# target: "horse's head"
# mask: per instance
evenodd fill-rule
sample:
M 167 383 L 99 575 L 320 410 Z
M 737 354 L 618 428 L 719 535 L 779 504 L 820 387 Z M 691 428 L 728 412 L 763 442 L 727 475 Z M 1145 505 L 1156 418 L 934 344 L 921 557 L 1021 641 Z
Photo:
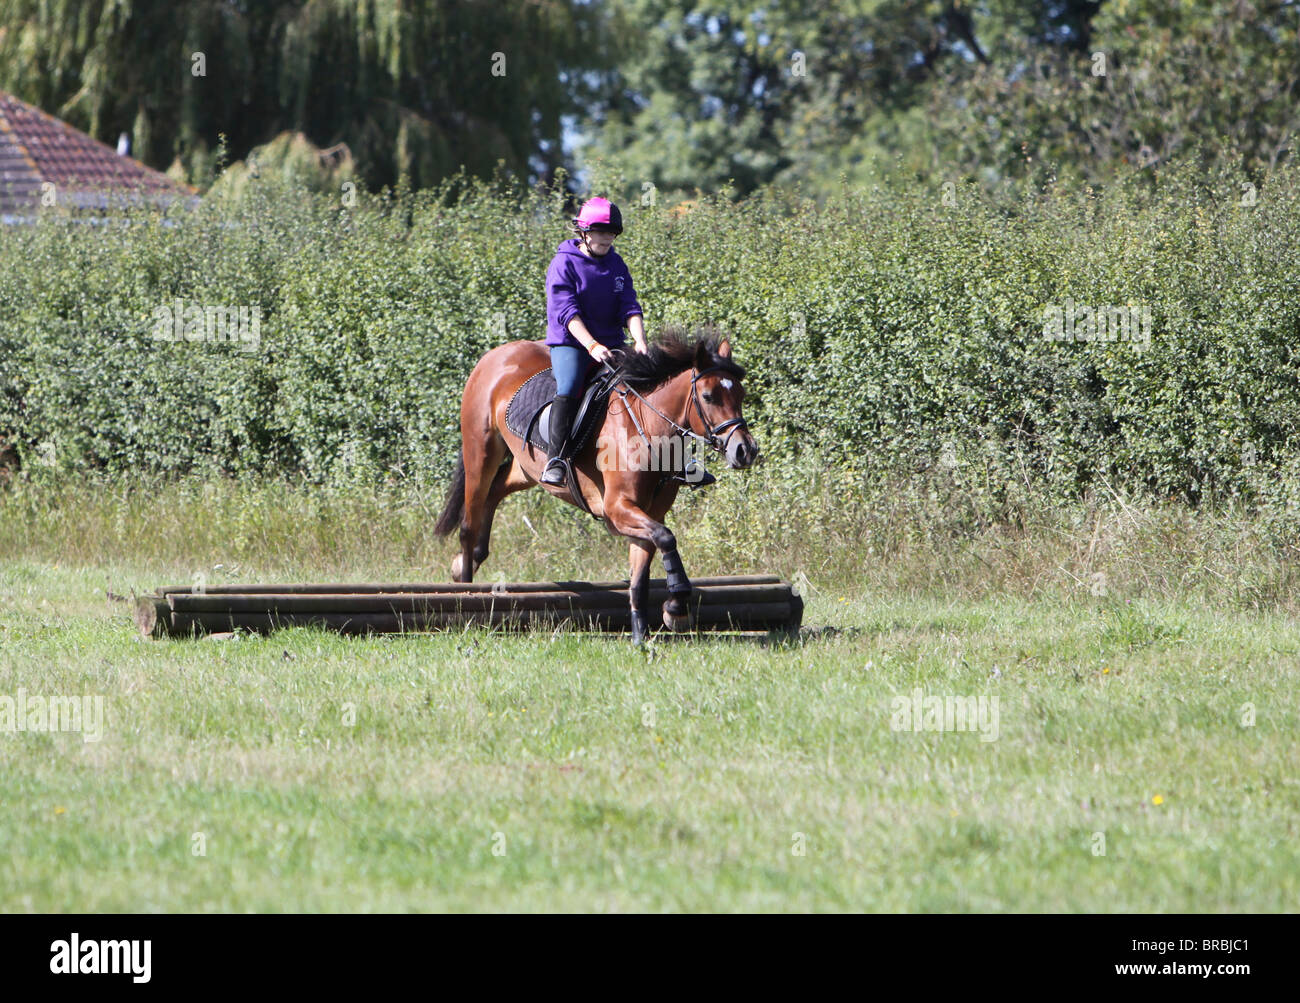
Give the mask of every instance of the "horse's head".
M 744 394 L 742 382 L 746 370 L 733 361 L 729 341 L 724 337 L 715 347 L 711 340 L 701 340 L 696 351 L 691 391 L 694 409 L 702 426 L 699 431 L 724 453 L 728 466 L 734 469 L 746 469 L 754 463 L 759 453 L 758 444 L 750 432 L 741 410 Z

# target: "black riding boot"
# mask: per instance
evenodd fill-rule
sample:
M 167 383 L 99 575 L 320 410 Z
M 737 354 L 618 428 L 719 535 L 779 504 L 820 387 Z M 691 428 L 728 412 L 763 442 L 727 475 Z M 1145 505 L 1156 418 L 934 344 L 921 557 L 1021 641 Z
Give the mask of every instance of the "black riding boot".
M 572 442 L 572 422 L 578 402 L 577 396 L 557 395 L 553 401 L 549 417 L 548 434 L 551 457 L 540 479 L 542 483 L 550 485 L 563 485 L 565 481 L 565 465 L 563 461 L 568 460 Z

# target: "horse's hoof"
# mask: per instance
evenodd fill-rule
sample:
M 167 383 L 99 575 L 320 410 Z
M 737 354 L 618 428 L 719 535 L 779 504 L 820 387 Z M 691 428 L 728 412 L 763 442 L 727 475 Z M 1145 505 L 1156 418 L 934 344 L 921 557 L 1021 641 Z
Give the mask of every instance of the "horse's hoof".
M 452 580 L 458 582 L 462 582 L 463 554 L 458 553 L 453 559 L 451 564 Z
M 689 631 L 691 627 L 691 619 L 689 613 L 684 604 L 678 604 L 682 611 L 678 613 L 671 610 L 674 600 L 670 599 L 663 604 L 663 623 L 671 631 L 678 633 Z
M 631 637 L 633 645 L 640 645 L 645 643 L 647 635 L 647 626 L 645 614 L 639 611 L 632 611 L 631 616 Z

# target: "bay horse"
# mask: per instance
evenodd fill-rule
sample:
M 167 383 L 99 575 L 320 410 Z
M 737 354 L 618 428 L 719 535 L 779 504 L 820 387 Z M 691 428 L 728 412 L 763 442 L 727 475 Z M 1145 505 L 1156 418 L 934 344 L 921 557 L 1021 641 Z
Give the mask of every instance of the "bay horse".
M 646 637 L 650 565 L 656 550 L 662 557 L 669 597 L 663 605 L 663 622 L 671 631 L 689 630 L 688 600 L 692 592 L 672 532 L 663 523 L 682 483 L 661 463 L 647 463 L 646 445 L 664 455 L 663 445 L 690 437 L 722 453 L 730 469 L 747 469 L 754 463 L 760 450 L 741 413 L 745 369 L 733 361 L 728 338 L 709 328 L 689 339 L 679 328 L 666 328 L 644 353 L 617 352 L 619 380 L 610 396 L 602 428 L 571 460 L 586 508 L 613 533 L 630 539 L 629 601 L 634 644 Z M 542 341 L 514 341 L 492 348 L 477 363 L 466 382 L 461 409 L 462 448 L 446 503 L 433 531 L 442 537 L 459 527 L 460 550 L 451 563 L 454 581 L 469 582 L 488 555 L 492 521 L 498 505 L 507 495 L 536 485 L 549 457 L 506 427 L 506 409 L 512 397 L 530 377 L 549 367 L 549 350 Z M 567 486 L 542 485 L 547 491 L 578 507 Z

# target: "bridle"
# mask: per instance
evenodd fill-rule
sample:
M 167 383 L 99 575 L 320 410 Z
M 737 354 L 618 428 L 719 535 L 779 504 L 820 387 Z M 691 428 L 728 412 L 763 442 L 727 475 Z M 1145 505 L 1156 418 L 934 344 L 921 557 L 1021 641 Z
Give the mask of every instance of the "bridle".
M 699 401 L 696 383 L 703 376 L 714 371 L 722 371 L 723 367 L 715 366 L 702 370 L 694 370 L 691 382 L 691 399 L 700 418 L 701 426 L 708 429 L 707 444 L 725 455 L 731 436 L 737 431 L 748 428 L 746 420 L 740 416 L 729 419 L 710 428 L 704 414 L 701 402 Z M 727 436 L 719 441 L 719 437 L 725 431 Z M 684 415 L 684 421 L 689 422 Z
M 621 387 L 614 390 L 620 397 L 638 433 L 649 448 L 650 443 L 638 419 L 627 403 L 626 396 L 629 392 L 642 402 L 649 409 L 664 420 L 683 438 L 689 437 L 725 455 L 731 436 L 737 431 L 748 428 L 747 420 L 739 416 L 727 420 L 710 427 L 698 396 L 697 381 L 703 376 L 716 371 L 723 371 L 725 367 L 713 366 L 702 370 L 692 369 L 690 400 L 687 404 L 682 423 L 678 423 L 660 411 L 643 396 L 624 381 L 619 380 Z M 707 435 L 701 435 L 690 429 L 690 410 L 693 404 L 702 426 L 707 430 Z M 617 370 L 605 361 L 606 368 L 617 375 Z M 725 438 L 720 438 L 723 432 L 727 433 Z

